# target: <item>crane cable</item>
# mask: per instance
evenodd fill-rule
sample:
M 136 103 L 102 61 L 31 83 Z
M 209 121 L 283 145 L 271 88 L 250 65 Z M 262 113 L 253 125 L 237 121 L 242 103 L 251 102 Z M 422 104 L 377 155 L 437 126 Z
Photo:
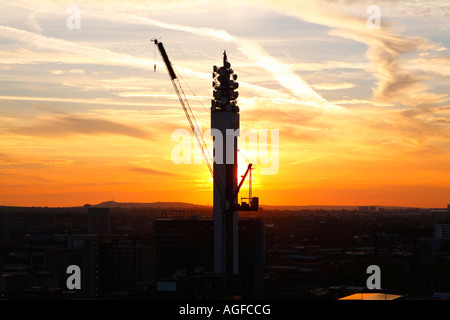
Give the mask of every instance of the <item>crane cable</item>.
M 208 160 L 213 163 L 214 161 L 213 157 L 212 157 L 207 145 L 204 139 L 203 140 L 203 135 L 198 125 L 196 118 L 192 109 L 186 98 L 186 100 L 189 110 L 189 112 L 194 120 L 196 131 L 197 129 L 197 135 L 198 133 L 201 137 L 201 149 L 205 148 L 208 154 Z M 189 90 L 196 99 L 198 102 L 206 112 L 207 113 L 209 112 L 195 93 L 184 79 L 178 72 L 174 66 L 172 64 L 172 67 L 174 70 L 176 74 L 183 82 L 188 88 Z M 183 95 L 185 95 L 183 90 L 180 84 L 180 88 L 181 88 L 183 92 Z
M 213 157 L 211 155 L 207 146 L 206 142 L 204 141 L 202 133 L 199 127 L 195 116 L 187 98 L 183 89 L 180 82 L 179 83 L 178 77 L 181 77 L 184 83 L 186 83 L 176 70 L 172 63 L 171 65 L 173 69 L 177 76 L 177 78 L 173 80 L 174 84 L 176 79 L 180 92 L 179 93 L 183 95 L 187 109 L 182 100 L 181 102 L 184 107 L 186 115 L 191 126 L 194 135 L 199 145 L 208 168 L 213 179 L 213 183 L 216 184 L 223 199 L 225 199 L 224 186 L 219 175 L 215 175 L 211 163 L 214 163 Z M 198 98 L 189 86 L 186 84 L 198 101 Z M 175 90 L 177 91 L 177 86 L 175 84 Z M 202 105 L 205 110 L 207 109 Z M 191 118 L 193 119 L 193 124 L 191 119 Z
M 197 121 L 193 111 L 189 103 L 181 84 L 179 84 L 179 86 L 181 90 L 181 92 L 185 98 L 185 100 L 187 107 L 188 113 L 193 120 L 194 125 L 195 124 L 194 128 L 192 128 L 194 135 L 196 135 L 198 143 L 199 143 L 202 150 L 205 149 L 207 153 L 207 155 L 203 154 L 208 158 L 207 164 L 209 168 L 210 166 L 209 161 L 213 162 L 212 161 L 212 157 L 203 138 L 203 135 L 200 129 Z M 183 81 L 187 86 L 191 92 L 197 99 L 200 103 L 201 104 L 200 100 L 198 98 L 189 86 L 184 80 L 181 75 L 177 72 L 176 68 L 172 65 L 172 67 L 174 70 L 177 76 L 177 78 L 181 78 Z M 201 137 L 201 142 L 199 138 L 199 137 Z M 205 110 L 206 108 L 202 105 Z
M 195 93 L 184 79 L 178 72 L 176 72 L 177 76 L 181 78 L 183 82 L 188 88 L 190 92 L 191 92 L 198 102 L 202 107 L 205 111 L 207 113 L 210 111 L 203 105 L 201 101 Z M 175 69 L 173 70 L 176 70 L 174 66 L 171 66 Z

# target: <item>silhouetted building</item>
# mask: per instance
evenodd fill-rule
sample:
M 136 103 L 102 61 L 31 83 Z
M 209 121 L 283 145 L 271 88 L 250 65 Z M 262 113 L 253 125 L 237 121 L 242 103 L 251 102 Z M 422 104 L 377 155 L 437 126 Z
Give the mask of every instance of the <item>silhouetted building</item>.
M 70 274 L 67 274 L 67 268 L 71 265 L 75 265 L 79 267 L 81 272 L 81 288 L 79 293 L 82 298 L 98 298 L 100 295 L 100 281 L 99 277 L 100 265 L 100 244 L 97 235 L 69 235 L 67 238 L 67 247 L 49 249 L 45 251 L 44 270 L 52 272 L 56 274 L 59 287 L 63 290 L 68 290 L 66 282 Z
M 20 254 L 23 258 L 29 258 L 29 264 L 37 270 L 42 270 L 44 267 L 45 251 L 49 249 L 58 248 L 66 248 L 68 240 L 68 235 L 62 234 L 54 234 L 43 232 L 31 232 L 30 234 L 26 234 L 23 238 L 21 251 Z
M 89 207 L 88 210 L 88 234 L 109 235 L 110 233 L 110 208 Z
M 241 286 L 241 295 L 243 299 L 263 299 L 264 297 L 265 254 L 265 242 L 264 221 L 259 219 L 240 219 L 238 223 L 239 227 L 239 275 Z
M 178 269 L 184 269 L 193 274 L 196 268 L 203 267 L 205 271 L 209 272 L 213 271 L 213 229 L 212 220 L 208 220 L 192 219 L 188 220 L 168 219 L 159 219 L 154 221 L 153 226 L 153 239 L 156 251 L 156 272 L 157 278 L 169 277 L 176 273 Z
M 109 293 L 116 291 L 127 291 L 135 287 L 140 283 L 151 283 L 155 281 L 155 251 L 153 247 L 133 244 L 123 240 L 122 243 L 117 244 L 109 243 L 102 243 L 101 248 L 100 274 L 101 282 L 101 291 L 103 295 Z
M 4 273 L 0 275 L 0 299 L 11 299 L 18 298 L 22 297 L 24 292 L 28 287 L 31 279 L 30 274 L 26 273 Z

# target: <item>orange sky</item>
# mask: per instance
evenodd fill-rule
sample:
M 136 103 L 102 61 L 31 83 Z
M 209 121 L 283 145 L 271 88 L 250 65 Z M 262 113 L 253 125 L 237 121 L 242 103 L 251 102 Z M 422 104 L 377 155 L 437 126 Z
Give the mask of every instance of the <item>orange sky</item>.
M 260 153 L 243 149 L 243 154 L 255 164 L 253 194 L 260 197 L 260 205 L 389 205 L 431 207 L 445 207 L 450 201 L 450 107 L 448 93 L 450 67 L 448 8 L 443 1 L 433 1 L 434 6 L 427 6 L 428 15 L 423 14 L 423 5 L 416 3 L 405 10 L 402 1 L 380 1 L 382 29 L 372 30 L 366 25 L 368 1 L 327 1 L 329 10 L 323 10 L 323 1 L 262 1 L 257 4 L 247 1 L 239 1 L 219 7 L 210 1 L 172 1 L 165 6 L 136 1 L 116 1 L 113 7 L 103 2 L 80 2 L 82 24 L 80 30 L 68 30 L 66 24 L 68 2 L 45 1 L 38 5 L 31 1 L 19 0 L 12 4 L 0 3 L 0 10 L 7 13 L 0 23 L 0 72 L 2 84 L 0 91 L 0 205 L 29 206 L 73 206 L 112 200 L 124 202 L 182 201 L 200 204 L 212 204 L 212 181 L 205 164 L 174 164 L 170 154 L 177 143 L 170 138 L 175 129 L 190 129 L 161 60 L 149 39 L 160 35 L 203 128 L 208 129 L 212 65 L 220 65 L 224 48 L 235 71 L 238 75 L 241 128 L 245 130 L 279 130 L 277 172 L 265 175 Z M 242 156 L 239 163 L 241 174 L 247 165 Z M 193 89 L 201 104 L 193 96 L 188 87 Z M 245 183 L 241 196 L 248 193 Z M 220 9 L 222 16 L 212 15 Z

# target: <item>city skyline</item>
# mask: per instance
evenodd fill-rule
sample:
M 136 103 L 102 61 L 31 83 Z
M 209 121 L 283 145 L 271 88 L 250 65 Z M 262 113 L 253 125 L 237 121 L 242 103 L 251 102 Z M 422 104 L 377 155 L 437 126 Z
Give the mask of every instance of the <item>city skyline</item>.
M 189 93 L 192 105 L 205 130 L 209 127 L 212 67 L 220 63 L 224 49 L 239 77 L 239 104 L 242 129 L 279 130 L 279 160 L 277 174 L 262 175 L 256 154 L 243 150 L 244 156 L 255 163 L 253 193 L 261 199 L 261 205 L 388 205 L 418 207 L 446 207 L 449 202 L 450 160 L 449 111 L 450 5 L 447 1 L 349 1 L 241 1 L 217 4 L 211 1 L 170 1 L 163 3 L 141 1 L 89 2 L 45 1 L 38 3 L 20 0 L 11 3 L 0 1 L 0 9 L 4 12 L 0 24 L 0 73 L 3 79 L 0 94 L 0 205 L 27 206 L 74 206 L 114 199 L 119 202 L 176 201 L 212 205 L 212 180 L 205 164 L 174 164 L 170 154 L 176 143 L 170 139 L 174 130 L 190 128 L 160 58 L 150 39 L 161 38 L 177 71 L 200 100 L 203 106 Z M 80 8 L 80 28 L 69 29 L 70 5 Z M 375 11 L 368 10 L 372 4 L 380 9 L 380 29 L 369 25 Z M 239 172 L 246 169 L 246 160 L 239 160 Z

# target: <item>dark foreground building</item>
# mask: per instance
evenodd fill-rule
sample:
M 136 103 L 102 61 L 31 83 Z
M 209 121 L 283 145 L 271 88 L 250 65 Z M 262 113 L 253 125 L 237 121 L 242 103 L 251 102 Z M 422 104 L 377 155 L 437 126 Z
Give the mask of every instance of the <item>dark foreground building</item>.
M 166 289 L 170 287 L 175 291 L 176 286 L 180 287 L 181 283 L 189 280 L 193 284 L 189 286 L 194 290 L 195 285 L 192 278 L 216 281 L 218 276 L 214 274 L 214 254 L 213 239 L 214 233 L 213 220 L 197 219 L 159 219 L 154 221 L 153 226 L 154 245 L 156 250 L 156 272 L 158 279 L 167 281 L 160 282 L 161 288 Z M 238 224 L 239 270 L 238 281 L 240 285 L 239 295 L 244 299 L 263 299 L 263 290 L 265 255 L 264 224 L 262 219 L 240 219 Z M 175 278 L 179 280 L 177 284 L 173 282 Z M 175 298 L 181 298 L 178 294 Z M 185 287 L 184 291 L 188 291 Z

